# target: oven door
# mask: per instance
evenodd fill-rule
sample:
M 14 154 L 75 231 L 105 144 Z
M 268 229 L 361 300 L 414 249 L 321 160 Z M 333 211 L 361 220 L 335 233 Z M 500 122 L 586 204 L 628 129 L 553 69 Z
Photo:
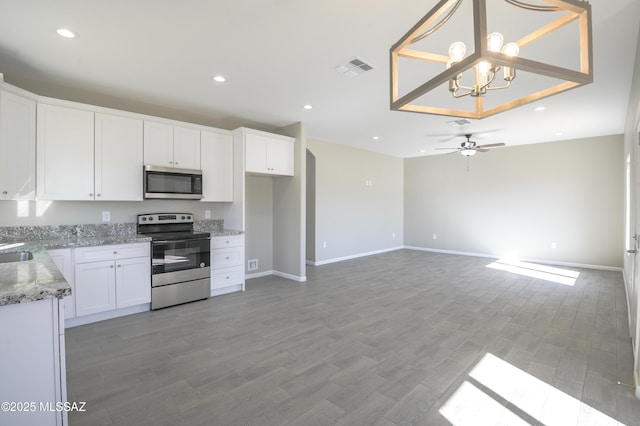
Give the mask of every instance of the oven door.
M 201 238 L 197 239 L 165 240 L 152 241 L 152 274 L 154 275 L 191 269 L 205 268 L 210 266 L 210 238 Z

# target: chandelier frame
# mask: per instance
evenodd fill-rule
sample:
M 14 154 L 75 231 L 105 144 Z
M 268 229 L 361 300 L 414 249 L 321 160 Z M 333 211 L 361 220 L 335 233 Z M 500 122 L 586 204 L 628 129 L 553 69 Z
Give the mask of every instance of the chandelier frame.
M 553 11 L 564 12 L 562 16 L 543 26 L 516 41 L 520 49 L 575 21 L 579 21 L 579 45 L 580 71 L 574 70 L 489 50 L 487 39 L 487 13 L 486 0 L 473 0 L 473 25 L 474 52 L 402 96 L 399 95 L 399 58 L 438 63 L 445 68 L 450 58 L 444 55 L 410 48 L 412 44 L 431 35 L 454 14 L 462 0 L 441 0 L 397 42 L 390 48 L 390 106 L 392 110 L 480 119 L 550 96 L 593 82 L 593 67 L 591 6 L 587 0 L 538 0 L 551 5 L 537 8 L 542 12 Z M 561 80 L 560 83 L 486 110 L 482 96 L 475 97 L 474 110 L 463 110 L 412 104 L 416 99 L 454 79 L 462 73 L 471 69 L 482 61 L 488 61 L 494 66 L 511 68 Z M 520 1 L 504 0 L 512 5 L 525 8 L 530 5 Z

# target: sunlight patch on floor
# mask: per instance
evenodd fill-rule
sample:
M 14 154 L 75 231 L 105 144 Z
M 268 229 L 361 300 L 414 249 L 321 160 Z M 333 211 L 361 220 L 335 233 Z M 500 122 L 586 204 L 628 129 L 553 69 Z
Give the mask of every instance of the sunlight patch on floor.
M 508 258 L 502 258 L 495 262 L 488 264 L 487 267 L 493 269 L 500 270 L 526 276 L 540 279 L 568 286 L 573 286 L 579 276 L 579 272 L 561 268 L 527 262 L 523 262 L 516 259 Z
M 485 387 L 491 392 L 537 421 L 547 426 L 594 425 L 623 425 L 616 420 L 505 361 L 487 352 L 470 373 L 469 377 L 481 386 L 475 386 L 466 380 L 439 410 L 442 415 L 455 426 L 478 424 L 494 425 L 529 424 L 528 422 L 483 391 L 480 387 Z

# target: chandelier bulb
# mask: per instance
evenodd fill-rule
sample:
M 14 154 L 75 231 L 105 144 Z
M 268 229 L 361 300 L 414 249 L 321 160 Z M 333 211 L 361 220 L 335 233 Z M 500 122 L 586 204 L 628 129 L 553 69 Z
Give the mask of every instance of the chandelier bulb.
M 513 43 L 508 43 L 502 47 L 502 53 L 514 57 L 519 55 L 519 46 L 515 43 L 511 42 Z
M 504 42 L 504 38 L 502 34 L 498 32 L 493 32 L 487 36 L 488 48 L 489 51 L 500 52 Z
M 454 42 L 449 48 L 448 52 L 450 58 L 453 62 L 457 62 L 463 59 L 466 53 L 466 45 L 462 42 Z

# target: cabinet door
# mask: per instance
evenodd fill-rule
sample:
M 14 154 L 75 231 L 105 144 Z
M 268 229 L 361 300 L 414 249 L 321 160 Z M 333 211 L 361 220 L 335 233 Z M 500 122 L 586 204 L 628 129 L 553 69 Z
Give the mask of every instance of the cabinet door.
M 45 200 L 94 200 L 94 113 L 65 107 L 42 104 L 38 104 L 37 111 L 37 198 Z
M 11 93 L 2 91 L 0 95 L 0 200 L 17 199 L 35 199 L 35 148 L 36 126 L 36 105 L 35 101 L 21 97 Z
M 245 162 L 245 169 L 247 172 L 260 173 L 270 173 L 267 167 L 267 147 L 270 139 L 260 135 L 246 134 L 245 139 L 245 149 L 246 153 Z
M 103 261 L 99 262 L 95 262 L 76 264 L 75 269 L 76 309 L 77 316 L 92 314 L 116 309 L 115 266 L 115 261 Z
M 150 257 L 137 258 L 121 259 L 116 261 L 116 305 L 118 309 L 125 307 L 150 303 L 151 299 L 150 266 Z
M 164 124 L 145 121 L 144 124 L 144 163 L 150 165 L 169 167 L 173 167 L 173 126 Z
M 200 130 L 178 127 L 174 127 L 173 162 L 173 166 L 177 168 L 192 169 L 201 170 L 201 149 Z
M 57 249 L 55 250 L 49 250 L 48 253 L 64 277 L 67 282 L 71 287 L 72 295 L 64 297 L 65 314 L 65 318 L 76 318 L 75 297 L 74 274 L 72 256 L 72 249 Z
M 209 202 L 228 202 L 233 201 L 233 141 L 231 135 L 227 135 L 203 131 L 201 134 L 201 162 L 203 174 L 203 185 L 204 197 L 202 201 Z
M 143 155 L 143 124 L 142 120 L 96 113 L 95 118 L 95 200 L 142 201 Z
M 272 139 L 269 144 L 267 155 L 267 166 L 272 174 L 285 175 L 293 176 L 294 172 L 293 159 L 293 145 L 292 141 L 286 140 Z

